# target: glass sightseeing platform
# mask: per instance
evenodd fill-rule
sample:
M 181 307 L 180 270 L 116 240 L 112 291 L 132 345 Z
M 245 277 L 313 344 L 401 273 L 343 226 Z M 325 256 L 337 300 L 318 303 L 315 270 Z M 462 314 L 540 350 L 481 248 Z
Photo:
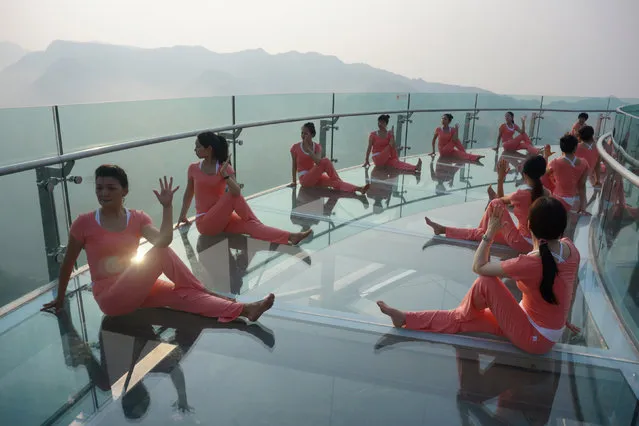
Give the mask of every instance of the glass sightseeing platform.
M 454 309 L 477 277 L 470 269 L 476 244 L 435 237 L 424 221 L 424 214 L 445 225 L 476 227 L 488 201 L 487 186 L 494 183 L 496 157 L 493 150 L 475 150 L 487 155 L 480 165 L 425 157 L 421 179 L 378 168 L 352 168 L 341 172 L 342 179 L 358 184 L 369 180 L 372 187 L 366 197 L 341 196 L 328 190 L 281 187 L 249 200 L 257 216 L 266 224 L 291 230 L 312 227 L 315 235 L 298 247 L 280 246 L 240 236 L 201 237 L 193 226 L 177 230 L 172 246 L 209 289 L 252 302 L 270 292 L 276 293 L 275 307 L 254 324 L 238 321 L 228 324 L 166 309 L 143 310 L 123 317 L 104 317 L 91 295 L 88 271 L 81 272 L 72 284 L 65 311 L 58 316 L 38 311 L 42 303 L 51 299 L 50 291 L 0 318 L 0 424 L 5 425 L 63 424 L 68 425 L 174 424 L 267 425 L 384 425 L 405 423 L 432 425 L 638 425 L 639 359 L 597 279 L 589 249 L 589 216 L 576 218 L 570 231 L 582 255 L 577 294 L 570 320 L 582 329 L 576 336 L 567 330 L 552 352 L 543 356 L 526 355 L 502 339 L 484 335 L 441 335 L 394 329 L 374 303 L 381 299 L 403 310 Z M 506 155 L 513 168 L 505 186 L 506 194 L 522 183 L 517 168 L 524 156 Z M 491 256 L 504 259 L 517 255 L 510 248 L 495 246 Z M 599 193 L 588 187 L 588 196 L 595 200 Z M 513 281 L 506 283 L 518 297 Z

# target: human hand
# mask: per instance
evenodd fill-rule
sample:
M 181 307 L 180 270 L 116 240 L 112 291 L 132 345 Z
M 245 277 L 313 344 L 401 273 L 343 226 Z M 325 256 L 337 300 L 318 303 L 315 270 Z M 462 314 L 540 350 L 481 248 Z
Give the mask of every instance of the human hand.
M 506 160 L 502 158 L 498 163 L 497 165 L 497 169 L 498 179 L 503 181 L 510 170 L 509 164 Z
M 190 222 L 186 216 L 185 215 L 179 217 L 176 225 L 176 229 L 180 227 L 182 224 L 186 225 L 190 225 Z
M 429 154 L 428 155 L 433 158 L 434 158 L 436 154 L 435 151 L 433 151 Z
M 230 164 L 231 159 L 231 155 L 229 152 L 227 159 L 222 164 L 219 169 L 219 172 L 223 178 L 225 178 L 229 175 L 228 171 L 228 167 Z
M 60 311 L 64 309 L 64 299 L 61 300 L 57 298 L 52 301 L 44 304 L 40 311 L 48 311 L 52 310 L 54 314 L 56 314 Z
M 173 177 L 170 177 L 170 180 L 168 182 L 166 176 L 164 176 L 163 179 L 159 179 L 160 187 L 160 191 L 155 190 L 153 191 L 157 198 L 160 203 L 164 207 L 168 207 L 172 205 L 173 196 L 179 188 L 179 186 L 173 189 L 172 187 L 173 183 Z
M 486 235 L 490 237 L 494 237 L 499 230 L 501 229 L 502 225 L 502 220 L 501 220 L 503 213 L 504 207 L 502 203 L 496 203 L 493 209 L 493 211 L 490 217 L 487 229 Z

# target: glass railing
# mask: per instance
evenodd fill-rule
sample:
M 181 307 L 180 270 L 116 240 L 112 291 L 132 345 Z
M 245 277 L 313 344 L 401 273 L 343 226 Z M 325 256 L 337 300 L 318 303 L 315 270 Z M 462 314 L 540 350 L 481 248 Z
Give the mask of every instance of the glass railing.
M 454 308 L 468 288 L 457 283 L 471 283 L 475 274 L 457 264 L 471 264 L 473 250 L 452 245 L 422 246 L 429 235 L 422 219 L 402 221 L 425 211 L 437 210 L 444 221 L 453 209 L 460 224 L 475 226 L 478 212 L 486 206 L 486 186 L 496 183 L 495 163 L 504 156 L 515 169 L 522 158 L 492 151 L 505 110 L 529 115 L 528 130 L 538 144 L 556 144 L 559 136 L 570 129 L 579 112 L 588 112 L 593 128 L 599 124 L 600 134 L 611 131 L 614 119 L 615 140 L 631 158 L 637 159 L 638 131 L 635 119 L 616 111 L 615 99 L 584 99 L 458 94 L 328 94 L 233 97 L 73 106 L 27 111 L 43 119 L 51 149 L 19 151 L 10 163 L 129 141 L 236 124 L 244 127 L 233 145 L 235 167 L 246 196 L 290 182 L 290 145 L 299 139 L 300 117 L 316 117 L 317 137 L 345 180 L 374 185 L 365 202 L 350 196 L 333 200 L 331 194 L 300 188 L 285 188 L 250 199 L 251 206 L 265 223 L 291 230 L 313 226 L 315 237 L 299 249 L 272 251 L 267 244 L 240 237 L 223 246 L 201 238 L 194 227 L 174 239 L 173 248 L 194 269 L 228 261 L 229 268 L 204 271 L 215 283 L 229 286 L 216 289 L 253 298 L 274 290 L 284 307 L 289 303 L 302 313 L 322 308 L 344 315 L 373 315 L 374 298 L 386 291 L 378 282 L 363 288 L 347 285 L 364 257 L 378 267 L 380 284 L 399 276 L 411 277 L 418 265 L 437 265 L 437 272 L 449 281 L 428 299 L 419 297 L 413 282 L 399 291 L 418 308 Z M 105 376 L 104 362 L 118 365 L 138 337 L 107 323 L 89 292 L 83 291 L 89 283 L 88 273 L 77 276 L 69 286 L 68 310 L 56 319 L 36 312 L 41 303 L 50 299 L 50 292 L 39 295 L 27 312 L 0 324 L 1 363 L 0 410 L 8 424 L 69 424 L 82 421 L 99 411 L 107 412 L 103 424 L 120 424 L 121 409 L 107 408 L 121 390 Z M 55 278 L 56 261 L 51 241 L 65 244 L 70 219 L 95 207 L 92 172 L 98 164 L 117 163 L 127 170 L 132 185 L 126 206 L 147 211 L 159 224 L 161 210 L 151 191 L 161 174 L 173 175 L 184 186 L 188 164 L 193 161 L 193 136 L 77 160 L 68 174 L 84 178 L 81 184 L 53 185 L 55 213 L 41 210 L 49 194 L 34 169 L 0 177 L 6 198 L 1 214 L 9 244 L 4 244 L 0 270 L 9 272 L 0 283 L 0 306 L 9 303 Z M 635 372 L 635 361 L 609 349 L 615 338 L 594 323 L 591 309 L 602 301 L 589 294 L 578 295 L 573 310 L 585 332 L 576 339 L 566 335 L 561 344 L 577 347 L 591 358 L 551 360 L 552 369 L 536 359 L 521 361 L 527 368 L 511 368 L 519 362 L 509 359 L 502 378 L 542 369 L 558 394 L 552 413 L 557 425 L 571 421 L 598 424 L 632 424 L 636 399 L 618 365 Z M 597 263 L 620 315 L 631 330 L 639 330 L 639 310 L 627 308 L 637 269 L 637 189 L 611 171 L 603 185 L 595 239 Z M 272 357 L 289 357 L 302 336 L 330 336 L 359 343 L 356 361 L 342 369 L 322 371 L 322 375 L 372 377 L 380 387 L 390 387 L 395 379 L 382 379 L 359 367 L 378 364 L 367 343 L 379 336 L 349 332 L 344 335 L 299 321 L 289 326 L 281 319 L 269 319 L 277 329 L 279 346 Z M 391 176 L 381 168 L 362 169 L 368 134 L 376 128 L 377 112 L 392 111 L 391 123 L 407 156 L 419 156 L 425 161 L 421 180 L 411 175 Z M 460 127 L 460 137 L 467 146 L 487 155 L 482 165 L 458 163 L 426 156 L 442 113 L 451 111 Z M 454 357 L 440 361 L 441 347 L 407 351 L 422 357 L 432 352 L 433 367 L 427 376 L 442 379 L 442 388 L 455 390 L 455 372 Z M 330 260 L 319 254 L 313 257 L 314 271 L 299 277 L 294 269 L 307 266 L 296 257 L 301 249 L 315 252 L 343 243 Z M 175 341 L 176 325 L 153 325 L 154 345 Z M 233 330 L 210 346 L 224 359 L 242 358 L 225 352 L 228 339 L 238 339 L 245 330 Z M 401 261 L 385 263 L 384 253 L 375 251 L 369 241 L 385 241 Z M 309 347 L 300 368 L 303 374 L 317 374 L 308 355 L 321 353 Z M 358 391 L 348 387 L 334 396 L 344 404 Z M 342 349 L 327 337 L 323 353 L 328 357 Z M 195 379 L 188 366 L 197 359 L 198 352 L 184 359 L 189 385 Z M 194 405 L 208 416 L 207 403 L 197 400 L 205 392 L 193 392 Z M 514 171 L 508 176 L 505 191 L 511 191 L 521 182 Z M 298 262 L 275 280 L 274 272 L 285 262 Z M 604 354 L 621 364 L 593 364 Z M 291 118 L 290 122 L 252 126 L 256 122 Z M 457 363 L 461 373 L 462 364 L 478 364 L 470 354 Z M 329 283 L 330 287 L 313 288 L 316 279 Z M 229 371 L 244 371 L 247 365 L 229 365 Z M 58 236 L 44 236 L 56 223 Z M 271 358 L 257 360 L 267 371 Z M 239 277 L 233 275 L 240 264 L 245 266 Z M 384 368 L 404 362 L 400 356 Z M 407 376 L 407 388 L 419 389 Z M 9 114 L 12 125 L 21 122 Z M 419 272 L 420 280 L 431 271 Z M 363 248 L 367 256 L 355 256 Z M 440 378 L 437 370 L 446 363 Z M 25 335 L 39 336 L 31 341 Z
M 430 152 L 432 135 L 443 112 L 452 112 L 460 128 L 460 136 L 468 147 L 481 148 L 494 146 L 498 126 L 503 120 L 504 111 L 512 110 L 519 116 L 526 113 L 538 144 L 556 142 L 557 136 L 569 129 L 580 111 L 590 112 L 592 126 L 601 121 L 601 132 L 611 125 L 599 115 L 610 116 L 620 100 L 615 99 L 550 98 L 483 94 L 429 94 L 425 93 L 339 94 L 322 94 L 247 96 L 111 103 L 0 110 L 0 119 L 5 153 L 0 166 L 64 154 L 131 141 L 236 125 L 243 128 L 232 144 L 233 162 L 246 196 L 290 182 L 290 157 L 287 150 L 299 137 L 300 121 L 288 118 L 314 117 L 318 133 L 316 140 L 322 144 L 326 156 L 333 160 L 338 169 L 359 166 L 363 163 L 368 134 L 378 126 L 376 113 L 388 111 L 404 155 L 413 156 Z M 155 221 L 160 219 L 160 211 L 151 191 L 158 175 L 173 175 L 179 183 L 185 180 L 187 164 L 195 160 L 193 153 L 194 138 L 190 137 L 96 156 L 79 161 L 68 171 L 68 175 L 83 177 L 82 184 L 66 182 L 51 187 L 52 192 L 47 191 L 45 173 L 60 175 L 55 165 L 5 176 L 0 179 L 5 199 L 0 218 L 4 224 L 1 235 L 14 243 L 3 246 L 0 265 L 0 302 L 3 306 L 55 279 L 61 246 L 65 244 L 69 223 L 75 216 L 92 208 L 94 204 L 92 172 L 99 163 L 117 163 L 129 171 L 132 187 L 126 203 L 149 212 Z M 252 126 L 251 122 L 287 121 L 283 123 Z M 443 168 L 443 164 L 434 164 L 433 171 Z M 532 122 L 533 113 L 543 116 Z M 55 213 L 47 205 L 56 205 Z M 436 188 L 421 188 L 428 192 Z M 45 182 L 36 187 L 36 181 Z
M 637 184 L 639 180 L 639 104 L 621 108 L 616 116 L 612 135 L 604 138 L 600 141 L 603 147 L 627 173 L 623 174 L 608 165 L 602 187 L 599 203 L 598 221 L 593 242 L 593 248 L 600 274 L 618 314 L 629 332 L 634 337 L 635 343 L 639 342 L 639 188 Z

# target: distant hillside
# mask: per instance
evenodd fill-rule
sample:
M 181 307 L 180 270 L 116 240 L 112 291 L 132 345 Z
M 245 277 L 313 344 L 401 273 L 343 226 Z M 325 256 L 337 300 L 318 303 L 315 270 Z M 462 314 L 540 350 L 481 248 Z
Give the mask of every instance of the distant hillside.
M 204 48 L 179 46 L 168 48 L 148 49 L 93 43 L 55 41 L 44 51 L 28 53 L 18 57 L 0 73 L 0 106 L 43 105 L 128 100 L 242 94 L 331 92 L 436 92 L 440 93 L 461 92 L 468 93 L 487 92 L 478 88 L 434 83 L 409 78 L 363 64 L 347 64 L 335 57 L 312 53 L 291 52 L 272 55 L 261 49 L 224 54 L 215 53 Z
M 19 46 L 15 44 L 7 42 L 0 42 L 0 70 L 2 70 L 6 67 L 16 62 L 26 54 L 27 52 Z

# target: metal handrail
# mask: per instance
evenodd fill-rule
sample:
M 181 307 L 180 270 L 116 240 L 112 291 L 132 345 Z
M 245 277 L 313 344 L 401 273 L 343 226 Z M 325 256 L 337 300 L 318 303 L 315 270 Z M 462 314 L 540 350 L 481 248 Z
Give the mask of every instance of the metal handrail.
M 614 138 L 612 136 L 612 132 L 607 132 L 598 139 L 597 144 L 597 149 L 602 159 L 611 167 L 625 179 L 632 183 L 634 186 L 639 187 L 639 176 L 633 173 L 622 165 L 615 159 L 604 149 L 603 144 L 604 140 L 608 138 L 612 138 L 614 142 Z
M 639 116 L 636 115 L 626 111 L 622 108 L 625 108 L 629 106 L 637 106 L 635 105 L 623 105 L 625 106 L 621 106 L 616 109 L 616 112 L 639 120 Z
M 101 155 L 150 145 L 194 137 L 202 131 L 225 132 L 241 129 L 296 122 L 347 117 L 371 116 L 387 114 L 425 113 L 429 112 L 498 111 L 524 111 L 537 112 L 541 111 L 554 112 L 578 112 L 584 110 L 563 109 L 517 108 L 474 108 L 437 109 L 390 110 L 371 112 L 347 113 L 318 115 L 298 117 L 274 120 L 253 122 L 187 132 L 164 136 L 130 141 L 84 149 L 79 151 L 11 164 L 0 167 L 0 176 L 9 175 L 38 168 Z M 615 111 L 606 109 L 607 110 L 587 110 L 597 113 Z

